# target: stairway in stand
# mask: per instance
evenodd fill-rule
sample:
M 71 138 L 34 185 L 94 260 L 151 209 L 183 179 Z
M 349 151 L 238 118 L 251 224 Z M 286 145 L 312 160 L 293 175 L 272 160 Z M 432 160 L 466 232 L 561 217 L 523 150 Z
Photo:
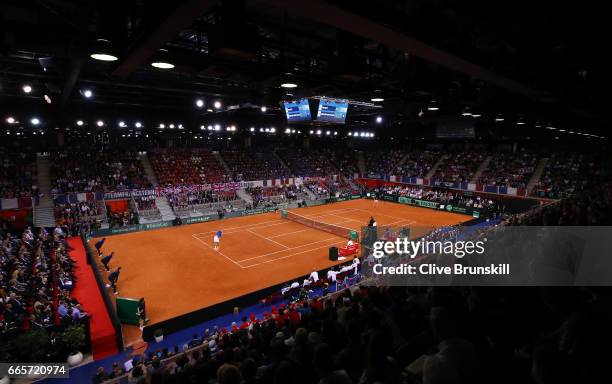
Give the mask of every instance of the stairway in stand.
M 545 169 L 548 164 L 549 160 L 548 158 L 542 158 L 537 164 L 533 174 L 529 180 L 526 187 L 526 195 L 529 196 L 534 188 L 540 180 L 540 179 L 543 174 Z
M 160 196 L 162 197 L 156 197 L 155 202 L 156 200 L 156 205 L 159 210 L 162 217 L 162 221 L 169 221 L 173 220 L 177 217 L 168 202 L 166 198 L 167 197 Z
M 149 157 L 145 154 L 140 154 L 139 158 L 149 182 L 154 185 L 158 185 L 158 182 L 156 176 L 148 158 Z
M 34 225 L 36 227 L 55 227 L 54 205 L 51 193 L 50 167 L 48 157 L 44 156 L 39 156 L 36 161 L 37 167 L 37 185 L 40 191 L 43 195 L 38 205 L 33 208 Z

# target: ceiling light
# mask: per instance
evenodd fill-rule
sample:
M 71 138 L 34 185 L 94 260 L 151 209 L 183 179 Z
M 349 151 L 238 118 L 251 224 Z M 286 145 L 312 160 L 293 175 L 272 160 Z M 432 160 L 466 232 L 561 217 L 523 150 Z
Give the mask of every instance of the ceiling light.
M 208 108 L 206 111 L 209 112 L 213 112 L 213 109 Z
M 110 41 L 105 39 L 97 39 L 93 52 L 90 55 L 90 57 L 96 60 L 103 61 L 115 61 L 119 58 L 113 54 L 112 49 L 112 45 Z
M 44 97 L 43 95 L 45 101 L 49 104 L 52 104 L 52 100 L 50 96 L 46 94 L 44 94 Z
M 504 120 L 503 116 L 500 114 L 498 114 L 495 118 L 495 122 L 503 122 Z
M 160 69 L 171 69 L 175 67 L 175 65 L 169 62 L 168 51 L 165 49 L 159 49 L 159 50 L 154 60 L 151 64 L 154 67 Z
M 81 90 L 81 94 L 86 98 L 91 98 L 93 96 L 93 92 L 91 90 L 87 89 L 83 90 Z
M 97 126 L 100 127 L 104 126 L 104 122 L 102 120 L 98 120 L 96 123 Z
M 178 129 L 183 129 L 184 128 L 182 124 L 178 124 Z
M 427 109 L 430 111 L 438 111 L 439 109 L 439 107 L 435 106 L 429 106 Z
M 348 136 L 352 136 L 352 132 L 348 132 Z
M 296 88 L 298 85 L 294 83 L 288 82 L 284 83 L 282 83 L 281 86 L 283 88 Z
M 35 117 L 30 120 L 30 121 L 32 125 L 38 125 L 40 122 L 41 121 L 37 118 Z
M 201 125 L 200 128 L 201 130 L 205 130 L 205 126 L 203 125 Z
M 476 118 L 481 117 L 481 114 L 476 113 L 472 113 L 472 117 Z
M 322 134 L 321 133 L 321 130 L 317 130 L 316 133 L 318 135 Z
M 14 117 L 10 116 L 6 118 L 6 122 L 9 124 L 11 124 L 15 123 L 15 121 Z
M 22 88 L 23 92 L 27 94 L 31 92 L 32 91 L 32 87 L 31 86 L 26 84 Z
M 250 132 L 254 132 L 255 130 L 254 126 L 253 128 L 252 126 L 250 129 Z
M 121 127 L 126 127 L 126 123 L 123 121 L 121 121 L 117 124 Z M 100 124 L 99 126 L 101 126 Z
M 263 106 L 260 108 L 261 112 L 266 112 L 267 111 L 267 107 L 265 106 Z
M 381 116 L 377 116 L 376 119 L 376 123 L 380 123 L 378 124 L 382 123 L 383 119 Z
M 214 104 L 214 108 L 216 109 L 220 109 L 222 105 L 220 101 L 215 101 Z
M 375 97 L 371 98 L 371 101 L 374 102 L 383 102 L 384 100 L 384 98 L 380 97 Z
M 270 127 L 270 132 L 273 133 L 275 133 L 275 129 L 273 126 L 271 129 Z
M 135 125 L 136 128 L 140 128 L 142 127 L 142 123 L 140 122 L 136 122 Z
M 219 124 L 217 124 L 214 126 L 214 130 L 216 131 L 220 131 L 221 128 Z
M 159 128 L 164 129 L 165 128 L 165 124 L 161 123 L 159 124 Z
M 201 99 L 197 99 L 195 103 L 198 108 L 202 108 L 204 105 L 204 101 Z
M 75 123 L 79 126 L 83 126 L 84 124 L 85 123 L 81 120 L 79 120 Z
M 174 129 L 175 127 L 175 125 L 174 124 L 170 124 L 169 127 L 170 129 Z

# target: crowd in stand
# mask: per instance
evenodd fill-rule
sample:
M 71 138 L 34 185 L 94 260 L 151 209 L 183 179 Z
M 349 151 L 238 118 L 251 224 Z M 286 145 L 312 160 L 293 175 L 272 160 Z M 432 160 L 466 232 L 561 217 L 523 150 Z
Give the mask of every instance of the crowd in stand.
M 326 154 L 324 150 L 314 149 L 305 150 L 305 149 L 294 148 L 290 149 L 284 149 L 277 151 L 278 154 L 297 177 L 315 176 L 322 177 L 337 173 L 337 169 Z
M 100 228 L 103 221 L 105 221 L 105 214 L 104 207 L 96 201 L 84 201 L 76 203 L 56 203 L 54 209 L 54 216 L 57 224 L 65 228 L 68 233 L 73 235 L 77 235 L 82 232 L 89 233 L 94 230 Z
M 290 177 L 290 171 L 280 163 L 280 162 L 273 154 L 265 155 L 261 153 L 256 153 L 248 151 L 225 151 L 220 154 L 225 162 L 231 170 L 235 181 L 249 181 L 274 179 Z
M 339 148 L 332 149 L 326 149 L 322 150 L 325 155 L 329 160 L 335 167 L 337 171 L 337 174 L 352 178 L 355 174 L 359 172 L 357 164 L 357 155 L 355 151 L 351 149 Z
M 562 198 L 584 189 L 585 185 L 596 182 L 601 177 L 603 170 L 600 162 L 594 157 L 586 155 L 573 153 L 574 154 L 556 154 L 549 157 L 548 162 L 540 179 L 532 191 L 533 195 L 540 197 L 555 198 Z
M 86 314 L 75 300 L 70 298 L 70 291 L 74 288 L 73 263 L 68 254 L 63 230 L 58 226 L 51 234 L 42 228 L 37 235 L 29 228 L 24 229 L 20 237 L 14 237 L 9 233 L 4 235 L 0 252 L 0 331 L 2 338 L 35 328 L 50 328 L 64 324 L 80 321 Z
M 305 180 L 302 185 L 313 193 L 318 198 L 329 197 L 330 193 L 330 192 L 327 186 L 322 182 L 316 179 L 308 179 L 310 180 Z
M 248 187 L 244 190 L 251 196 L 253 201 L 252 208 L 256 208 L 262 206 L 270 206 L 283 200 L 287 197 L 286 192 L 286 188 L 281 185 L 276 186 L 266 187 Z
M 33 157 L 23 152 L 12 153 L 0 146 L 0 198 L 10 198 L 29 197 L 33 196 L 32 185 L 33 187 L 33 179 L 36 174 L 36 165 Z
M 162 191 L 164 195 L 173 209 L 181 209 L 188 208 L 195 205 L 228 201 L 233 201 L 239 199 L 235 190 L 222 191 L 215 191 L 210 189 L 206 190 L 186 187 L 184 188 L 167 188 Z
M 477 152 L 463 151 L 448 156 L 438 168 L 432 178 L 439 181 L 451 183 L 471 182 L 471 178 L 487 156 L 486 152 Z
M 429 171 L 434 165 L 439 158 L 440 153 L 435 151 L 414 151 L 408 153 L 403 163 L 404 164 L 394 163 L 397 165 L 391 167 L 390 173 L 398 176 L 411 177 L 424 178 Z
M 157 209 L 156 200 L 155 195 L 148 195 L 146 196 L 140 196 L 134 197 L 134 200 L 139 211 L 152 210 Z
M 164 186 L 193 185 L 231 181 L 231 175 L 228 175 L 220 162 L 210 150 L 189 150 L 169 149 L 161 152 L 149 152 L 149 159 L 159 183 Z
M 375 192 L 398 196 L 402 196 L 412 198 L 446 204 L 459 205 L 474 208 L 495 209 L 497 204 L 491 199 L 479 196 L 466 196 L 460 192 L 448 190 L 429 190 L 421 188 L 404 186 L 388 186 L 375 189 Z
M 130 225 L 138 224 L 139 222 L 137 213 L 129 207 L 124 211 L 115 211 L 107 210 L 108 214 L 109 228 L 119 228 Z
M 312 383 L 364 384 L 461 383 L 506 383 L 531 382 L 546 384 L 596 382 L 607 373 L 606 356 L 597 347 L 612 341 L 609 329 L 610 315 L 606 310 L 610 297 L 604 290 L 593 288 L 575 289 L 516 287 L 511 290 L 485 288 L 421 287 L 354 287 L 326 297 L 300 301 L 280 308 L 272 307 L 260 316 L 251 315 L 227 328 L 206 329 L 172 350 L 164 348 L 127 362 L 129 382 L 142 384 L 175 383 L 259 384 Z M 117 363 L 108 374 L 104 368 L 99 369 L 94 382 L 122 375 L 124 371 Z
M 384 176 L 392 173 L 405 155 L 404 151 L 393 149 L 383 150 L 364 151 L 364 156 L 366 171 L 366 175 L 375 175 Z
M 487 167 L 483 172 L 477 182 L 485 185 L 494 186 L 503 186 L 517 188 L 526 188 L 530 178 L 534 172 L 537 162 L 537 158 L 535 154 L 529 153 L 509 154 L 511 153 L 495 153 L 492 157 Z
M 132 189 L 150 188 L 151 184 L 146 177 L 137 153 L 123 151 L 119 152 L 75 151 L 74 150 L 50 154 L 50 168 L 52 180 L 52 194 L 76 192 L 118 191 Z

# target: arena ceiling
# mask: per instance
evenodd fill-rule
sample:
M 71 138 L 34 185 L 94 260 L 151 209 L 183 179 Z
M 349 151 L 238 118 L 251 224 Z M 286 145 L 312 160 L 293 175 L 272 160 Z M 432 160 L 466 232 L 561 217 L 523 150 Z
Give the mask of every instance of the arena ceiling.
M 197 0 L 175 1 L 132 0 L 89 1 L 47 0 L 29 1 L 7 0 L 0 3 L 0 102 L 8 108 L 41 110 L 59 126 L 68 124 L 78 115 L 122 113 L 193 120 L 232 115 L 255 119 L 284 120 L 279 104 L 283 98 L 322 95 L 368 102 L 375 97 L 385 98 L 378 108 L 354 108 L 347 123 L 369 125 L 374 117 L 384 113 L 385 123 L 395 127 L 452 118 L 461 119 L 466 110 L 480 116 L 480 122 L 493 122 L 501 114 L 514 131 L 529 130 L 549 124 L 603 131 L 603 65 L 600 59 L 604 35 L 600 30 L 605 12 L 598 12 L 597 4 L 543 1 L 378 0 L 372 1 Z M 111 62 L 96 61 L 89 57 L 99 37 L 109 40 L 119 60 Z M 176 67 L 164 70 L 149 65 L 161 55 Z M 290 80 L 299 86 L 289 91 L 279 85 Z M 89 88 L 95 96 L 86 99 L 81 91 Z M 23 93 L 23 84 L 31 84 L 33 92 Z M 196 99 L 204 100 L 203 108 L 193 107 Z M 222 101 L 223 108 L 212 108 L 213 101 Z M 259 106 L 268 106 L 265 113 L 260 112 Z

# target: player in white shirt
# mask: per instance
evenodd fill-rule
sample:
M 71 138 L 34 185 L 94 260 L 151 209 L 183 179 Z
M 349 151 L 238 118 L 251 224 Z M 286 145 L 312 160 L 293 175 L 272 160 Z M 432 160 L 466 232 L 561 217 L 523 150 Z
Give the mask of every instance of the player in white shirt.
M 314 283 L 318 282 L 319 278 L 318 271 L 317 273 L 316 269 L 313 269 L 313 270 L 309 276 L 309 278 L 308 279 Z

